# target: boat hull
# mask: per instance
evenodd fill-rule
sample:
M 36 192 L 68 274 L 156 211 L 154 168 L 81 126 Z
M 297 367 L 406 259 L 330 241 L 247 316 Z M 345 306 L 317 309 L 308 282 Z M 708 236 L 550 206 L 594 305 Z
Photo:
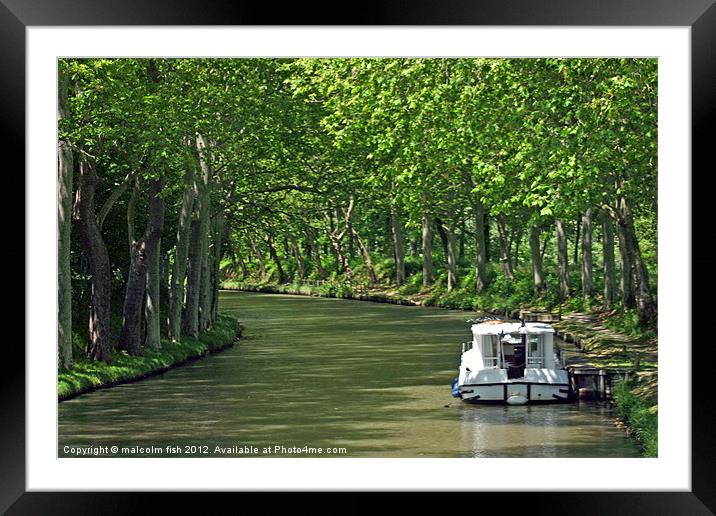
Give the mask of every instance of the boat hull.
M 510 382 L 487 384 L 473 384 L 459 385 L 457 390 L 461 399 L 469 403 L 506 403 L 512 405 L 519 405 L 535 403 L 549 403 L 570 402 L 573 398 L 569 384 L 526 382 L 514 381 Z

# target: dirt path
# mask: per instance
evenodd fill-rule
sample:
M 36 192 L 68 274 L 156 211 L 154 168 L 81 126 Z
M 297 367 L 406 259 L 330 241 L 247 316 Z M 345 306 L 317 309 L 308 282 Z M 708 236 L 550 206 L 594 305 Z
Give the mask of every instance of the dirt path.
M 552 323 L 561 339 L 560 347 L 565 359 L 565 365 L 577 369 L 601 368 L 629 372 L 637 382 L 633 390 L 634 394 L 655 405 L 658 386 L 658 338 L 634 337 L 617 332 L 605 326 L 599 314 L 571 313 L 562 316 L 562 321 Z
M 573 343 L 575 347 L 597 361 L 612 358 L 621 363 L 626 359 L 636 360 L 638 353 L 640 364 L 647 367 L 656 365 L 658 361 L 658 338 L 652 338 L 634 337 L 622 334 L 606 327 L 603 323 L 603 318 L 599 314 L 587 313 L 573 313 L 563 315 L 562 320 L 553 324 L 560 337 Z

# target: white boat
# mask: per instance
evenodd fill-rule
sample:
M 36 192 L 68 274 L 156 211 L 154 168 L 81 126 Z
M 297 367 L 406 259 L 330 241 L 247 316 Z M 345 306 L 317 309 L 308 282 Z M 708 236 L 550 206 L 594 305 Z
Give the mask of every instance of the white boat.
M 463 345 L 459 375 L 453 383 L 453 395 L 471 403 L 506 403 L 512 405 L 521 405 L 538 402 L 570 402 L 573 398 L 567 371 L 562 368 L 554 350 L 554 329 L 549 324 L 541 323 L 507 322 L 499 320 L 489 320 L 472 324 L 472 342 Z

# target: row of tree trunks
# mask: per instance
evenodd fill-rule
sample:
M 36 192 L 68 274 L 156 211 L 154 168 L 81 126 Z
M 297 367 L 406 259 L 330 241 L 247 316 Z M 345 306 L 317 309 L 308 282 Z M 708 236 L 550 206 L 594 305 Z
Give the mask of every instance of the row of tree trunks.
M 135 218 L 140 190 L 140 175 L 133 171 L 109 194 L 98 216 L 95 197 L 99 182 L 94 158 L 82 148 L 78 149 L 78 183 L 71 203 L 74 156 L 67 142 L 60 140 L 58 144 L 58 212 L 59 351 L 58 356 L 60 368 L 71 364 L 71 286 L 69 272 L 69 242 L 71 221 L 83 249 L 83 264 L 91 279 L 89 326 L 87 357 L 110 363 L 112 348 L 109 332 L 111 292 L 111 270 L 108 252 L 101 233 L 102 222 L 113 205 L 133 179 L 135 183 L 127 208 L 128 249 L 130 258 L 122 313 L 123 317 L 117 347 L 133 355 L 141 355 L 143 347 L 160 348 L 162 332 L 162 304 L 167 303 L 167 336 L 177 341 L 183 333 L 197 337 L 199 331 L 208 329 L 216 319 L 218 307 L 218 270 L 225 231 L 223 216 L 210 217 L 211 189 L 211 171 L 206 143 L 201 135 L 197 135 L 195 143 L 199 158 L 200 175 L 190 166 L 187 172 L 176 236 L 176 245 L 170 285 L 168 260 L 162 255 L 162 235 L 164 224 L 163 175 L 148 180 L 149 202 L 147 226 L 140 239 L 135 237 Z M 66 77 L 61 85 L 58 103 L 58 120 L 67 115 Z
M 73 362 L 72 349 L 72 295 L 70 257 L 72 218 L 72 199 L 74 164 L 73 155 L 69 141 L 63 139 L 58 141 L 58 264 L 58 365 L 60 369 L 69 367 Z M 64 68 L 60 66 L 58 91 L 57 118 L 58 123 L 69 116 L 68 97 L 68 77 Z
M 614 233 L 613 220 L 617 221 L 622 273 L 621 278 L 622 303 L 627 309 L 637 305 L 642 321 L 648 321 L 656 312 L 649 284 L 649 280 L 634 231 L 631 211 L 623 198 L 614 213 L 601 211 L 598 217 L 602 230 L 604 292 L 604 308 L 613 306 L 617 294 Z M 444 246 L 447 260 L 448 290 L 453 290 L 457 284 L 457 236 L 448 223 L 425 214 L 422 218 L 423 267 L 423 283 L 426 288 L 430 286 L 434 273 L 432 266 L 430 221 L 434 220 Z M 376 281 L 368 249 L 350 222 L 350 215 L 353 205 L 352 199 L 348 210 L 344 210 L 345 227 L 338 233 L 338 210 L 334 210 L 333 217 L 325 213 L 326 231 L 341 272 L 350 274 L 350 266 L 342 247 L 342 237 L 347 232 L 361 253 L 372 284 Z M 577 219 L 578 235 L 575 239 L 581 249 L 581 280 L 583 298 L 588 299 L 594 296 L 593 261 L 592 247 L 594 208 L 587 208 Z M 486 287 L 487 243 L 485 239 L 487 223 L 482 205 L 474 204 L 474 220 L 476 287 L 478 291 Z M 568 254 L 568 244 L 564 220 L 556 219 L 555 224 L 560 299 L 564 300 L 570 296 Z M 535 292 L 538 293 L 546 287 L 543 269 L 544 256 L 550 235 L 542 241 L 540 226 L 534 225 L 530 227 L 529 241 Z M 505 276 L 514 278 L 511 247 L 519 244 L 520 236 L 517 230 L 508 233 L 504 215 L 498 214 L 496 220 L 501 259 Z M 401 221 L 396 211 L 391 210 L 388 223 L 393 242 L 396 265 L 396 284 L 404 282 L 404 253 Z M 307 255 L 313 257 L 316 269 L 322 279 L 325 277 L 321 262 L 320 247 L 316 240 L 316 235 L 306 230 L 307 239 L 304 243 Z M 287 253 L 296 259 L 298 276 L 305 279 L 307 270 L 295 237 L 291 236 L 286 243 Z M 280 262 L 274 248 L 271 256 L 280 269 Z M 255 254 L 261 259 L 261 252 L 252 241 Z M 273 246 L 269 235 L 267 242 L 270 251 Z M 417 248 L 417 241 L 411 240 L 412 246 Z M 248 272 L 244 265 L 244 275 Z
M 638 305 L 642 319 L 647 320 L 656 313 L 649 285 L 649 280 L 634 233 L 629 207 L 622 203 L 619 208 L 624 215 L 617 215 L 617 233 L 621 251 L 620 256 L 622 261 L 621 288 L 625 308 Z M 448 276 L 448 290 L 454 289 L 457 284 L 457 236 L 449 225 L 441 220 L 425 215 L 422 222 L 423 262 L 423 278 L 425 287 L 429 287 L 434 273 L 432 269 L 430 221 L 434 219 L 446 252 Z M 581 248 L 581 267 L 582 295 L 586 300 L 594 296 L 592 244 L 594 209 L 589 207 L 577 218 L 579 235 L 576 239 Z M 599 216 L 602 229 L 604 293 L 604 307 L 609 308 L 614 303 L 617 291 L 616 282 L 615 247 L 613 217 L 603 211 Z M 344 230 L 337 232 L 334 222 L 339 217 L 336 211 L 333 218 L 325 214 L 327 222 L 326 230 L 341 271 L 345 272 L 350 269 L 348 261 L 342 250 L 341 239 L 347 231 L 360 251 L 373 285 L 377 280 L 370 274 L 373 269 L 367 247 L 347 217 Z M 475 205 L 475 257 L 476 289 L 484 289 L 486 284 L 486 251 L 484 210 L 481 205 Z M 564 220 L 558 219 L 555 224 L 560 299 L 564 300 L 570 296 L 567 236 Z M 534 285 L 536 293 L 545 288 L 543 261 L 549 238 L 541 239 L 542 228 L 535 225 L 530 228 L 529 241 Z M 511 248 L 515 244 L 519 245 L 519 236 L 516 231 L 508 232 L 504 215 L 496 216 L 496 223 L 502 264 L 506 277 L 514 277 Z M 393 243 L 396 262 L 396 284 L 404 282 L 404 252 L 401 221 L 392 209 L 388 221 Z M 306 253 L 314 258 L 315 267 L 321 278 L 325 277 L 321 262 L 320 245 L 307 229 Z M 288 253 L 296 259 L 298 276 L 305 279 L 307 271 L 295 237 L 291 236 L 287 242 Z M 255 254 L 260 257 L 260 250 L 252 243 Z M 281 266 L 277 255 L 271 257 Z M 267 244 L 271 250 L 270 236 Z

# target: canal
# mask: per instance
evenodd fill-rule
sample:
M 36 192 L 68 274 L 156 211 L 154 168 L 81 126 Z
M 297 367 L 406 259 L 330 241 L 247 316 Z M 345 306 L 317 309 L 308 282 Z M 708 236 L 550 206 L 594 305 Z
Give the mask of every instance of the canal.
M 74 456 L 69 447 L 118 447 L 120 452 L 103 456 L 321 456 L 315 449 L 335 449 L 335 455 L 354 457 L 639 457 L 639 447 L 613 424 L 609 404 L 598 402 L 535 406 L 467 405 L 451 396 L 451 382 L 456 375 L 462 342 L 469 340 L 468 312 L 322 298 L 235 292 L 221 292 L 220 311 L 237 316 L 246 327 L 244 339 L 234 348 L 145 380 L 90 393 L 59 404 L 59 457 Z M 124 446 L 154 449 L 149 454 L 145 451 L 121 453 Z

